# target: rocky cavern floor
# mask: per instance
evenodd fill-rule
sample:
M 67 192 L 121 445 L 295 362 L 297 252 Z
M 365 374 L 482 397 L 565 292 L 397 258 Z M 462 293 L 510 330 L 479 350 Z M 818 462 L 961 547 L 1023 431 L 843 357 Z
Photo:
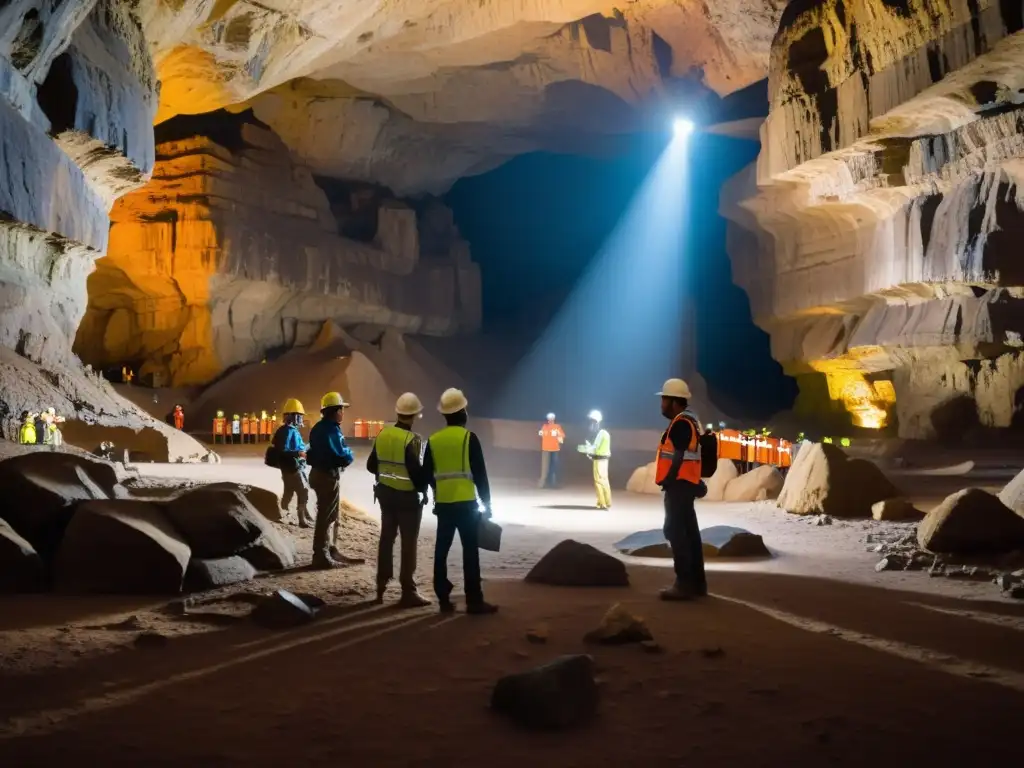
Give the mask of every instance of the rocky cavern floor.
M 876 555 L 865 551 L 864 534 L 895 525 L 860 521 L 817 527 L 765 504 L 707 505 L 700 511 L 702 525 L 732 522 L 762 534 L 777 558 L 743 566 L 714 565 L 709 574 L 712 597 L 695 604 L 663 604 L 653 596 L 669 575 L 665 568 L 632 561 L 630 589 L 563 589 L 522 584 L 520 577 L 552 544 L 569 536 L 606 547 L 626 532 L 658 526 L 658 499 L 619 494 L 613 514 L 582 509 L 590 495 L 580 487 L 547 495 L 499 484 L 506 535 L 502 554 L 484 556 L 488 595 L 503 606 L 497 617 L 439 616 L 432 610 L 406 612 L 362 603 L 372 590 L 372 564 L 325 574 L 299 570 L 205 597 L 243 596 L 200 607 L 198 616 L 175 616 L 161 601 L 4 597 L 0 609 L 0 765 L 55 766 L 68 757 L 105 766 L 345 764 L 364 766 L 637 764 L 655 766 L 760 764 L 913 765 L 1012 759 L 1024 698 L 1024 659 L 1019 652 L 1024 606 L 1000 599 L 993 586 L 929 578 L 923 573 L 874 573 Z M 603 684 L 600 719 L 583 730 L 554 734 L 523 733 L 487 710 L 491 686 L 498 677 L 566 653 L 592 652 Z M 245 619 L 246 595 L 280 586 L 318 594 L 329 603 L 313 625 L 289 631 L 266 631 Z M 645 617 L 664 653 L 648 654 L 636 646 L 593 648 L 581 639 L 614 601 Z M 238 457 L 217 466 L 152 468 L 162 474 L 204 474 L 276 488 L 277 478 L 251 458 Z M 428 515 L 421 543 L 421 577 L 427 579 L 434 527 Z M 348 495 L 363 504 L 368 483 L 353 474 Z M 549 632 L 546 644 L 529 643 L 526 632 L 543 624 Z M 135 641 L 148 632 L 167 638 L 151 648 Z M 373 543 L 359 539 L 349 546 L 362 552 Z M 308 538 L 299 537 L 300 554 L 308 554 Z

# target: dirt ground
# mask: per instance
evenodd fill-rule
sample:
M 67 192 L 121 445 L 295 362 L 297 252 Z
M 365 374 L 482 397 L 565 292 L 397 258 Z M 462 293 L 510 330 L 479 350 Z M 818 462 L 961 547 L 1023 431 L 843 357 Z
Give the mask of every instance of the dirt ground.
M 30 597 L 0 598 L 0 766 L 52 766 L 68 758 L 105 766 L 255 765 L 464 766 L 684 765 L 864 765 L 950 764 L 954 759 L 1018 761 L 1016 740 L 1024 698 L 1024 605 L 1002 599 L 993 585 L 931 578 L 923 573 L 875 573 L 865 536 L 900 526 L 859 520 L 819 527 L 764 504 L 703 504 L 700 525 L 733 524 L 761 534 L 775 556 L 770 561 L 709 565 L 710 598 L 691 604 L 664 604 L 654 594 L 671 578 L 664 562 L 630 560 L 630 589 L 562 589 L 526 585 L 520 578 L 554 543 L 572 537 L 606 549 L 626 533 L 660 526 L 660 499 L 617 493 L 612 511 L 598 513 L 585 486 L 544 492 L 496 472 L 494 515 L 505 527 L 502 553 L 483 555 L 487 597 L 503 607 L 496 617 L 440 616 L 432 609 L 406 611 L 370 605 L 375 563 L 373 526 L 352 518 L 343 530 L 343 552 L 369 555 L 367 564 L 327 573 L 302 569 L 201 596 L 183 615 L 177 601 Z M 495 716 L 487 709 L 492 684 L 501 676 L 565 653 L 592 652 L 602 679 L 601 718 L 589 728 L 561 734 L 524 733 Z M 278 632 L 259 628 L 245 617 L 256 595 L 279 587 L 316 594 L 329 604 L 313 624 Z M 664 654 L 647 654 L 638 647 L 592 648 L 580 639 L 615 601 L 645 617 Z M 147 475 L 234 480 L 281 491 L 277 474 L 241 451 L 227 454 L 221 465 L 139 467 Z M 345 498 L 372 512 L 369 474 L 354 470 L 345 477 Z M 434 525 L 427 513 L 420 543 L 420 582 L 429 594 Z M 924 503 L 947 492 L 932 478 L 926 488 L 907 491 Z M 547 644 L 530 644 L 525 632 L 544 624 L 550 632 Z M 301 556 L 308 559 L 309 538 L 292 527 Z M 449 570 L 458 576 L 460 552 L 455 548 Z

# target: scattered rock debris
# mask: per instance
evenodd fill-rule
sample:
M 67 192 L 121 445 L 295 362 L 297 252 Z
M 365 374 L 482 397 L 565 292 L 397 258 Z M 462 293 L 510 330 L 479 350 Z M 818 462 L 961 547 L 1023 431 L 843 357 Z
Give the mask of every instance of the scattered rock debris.
M 653 640 L 653 636 L 643 619 L 632 614 L 620 604 L 616 603 L 604 615 L 599 626 L 587 633 L 584 638 L 584 642 L 612 645 L 649 641 Z

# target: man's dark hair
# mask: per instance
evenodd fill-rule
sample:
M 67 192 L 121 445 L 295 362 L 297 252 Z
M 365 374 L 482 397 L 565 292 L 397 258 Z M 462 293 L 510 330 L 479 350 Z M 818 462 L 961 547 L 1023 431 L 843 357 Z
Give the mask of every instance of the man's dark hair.
M 688 400 L 686 398 L 678 397 L 668 397 L 669 401 L 679 406 L 680 410 L 685 410 L 688 404 Z
M 465 408 L 451 414 L 445 414 L 444 417 L 448 426 L 465 426 L 468 420 L 468 414 Z

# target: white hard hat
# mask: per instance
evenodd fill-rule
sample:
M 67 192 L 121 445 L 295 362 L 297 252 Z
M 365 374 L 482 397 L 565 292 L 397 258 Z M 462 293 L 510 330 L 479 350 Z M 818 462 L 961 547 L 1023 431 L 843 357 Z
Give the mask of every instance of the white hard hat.
M 450 388 L 444 392 L 441 396 L 437 411 L 445 415 L 449 415 L 467 408 L 468 402 L 465 396 L 461 390 L 454 388 Z
M 546 417 L 549 420 L 555 420 L 555 414 L 553 413 L 548 413 Z
M 656 394 L 663 397 L 671 397 L 691 399 L 691 392 L 689 386 L 685 381 L 679 378 L 672 378 L 665 381 L 662 390 Z
M 588 414 L 588 418 L 592 420 L 600 423 L 603 419 L 602 413 L 598 410 L 594 409 Z
M 397 414 L 403 416 L 414 416 L 420 414 L 423 409 L 422 403 L 414 393 L 410 392 L 406 392 L 400 396 L 397 400 L 395 409 Z

